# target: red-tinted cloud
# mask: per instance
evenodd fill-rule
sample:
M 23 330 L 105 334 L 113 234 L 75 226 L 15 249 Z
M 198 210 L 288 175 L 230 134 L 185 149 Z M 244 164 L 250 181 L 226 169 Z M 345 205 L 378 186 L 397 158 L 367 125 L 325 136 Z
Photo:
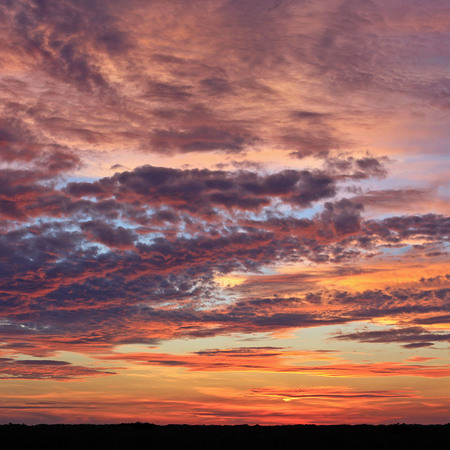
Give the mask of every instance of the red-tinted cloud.
M 99 376 L 112 375 L 115 373 L 103 369 L 79 366 L 64 361 L 39 359 L 33 360 L 22 360 L 7 358 L 0 358 L 0 379 L 17 379 L 40 380 L 50 380 L 67 381 Z
M 431 378 L 450 377 L 450 368 L 445 365 L 435 365 L 407 364 L 399 362 L 353 363 L 347 362 L 316 365 L 301 365 L 302 358 L 310 361 L 332 358 L 323 352 L 315 352 L 288 351 L 279 348 L 252 348 L 230 349 L 198 352 L 194 354 L 182 355 L 159 353 L 116 354 L 101 357 L 101 359 L 111 361 L 118 360 L 147 365 L 168 366 L 180 366 L 192 371 L 224 371 L 245 372 L 249 371 L 291 373 L 330 377 L 377 377 L 410 376 Z

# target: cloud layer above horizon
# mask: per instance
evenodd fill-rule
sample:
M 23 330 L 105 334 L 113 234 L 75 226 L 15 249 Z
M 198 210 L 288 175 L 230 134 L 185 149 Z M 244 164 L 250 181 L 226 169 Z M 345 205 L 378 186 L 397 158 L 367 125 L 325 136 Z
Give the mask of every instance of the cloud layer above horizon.
M 447 1 L 280 0 L 172 0 L 168 1 L 116 0 L 0 0 L 0 391 L 4 396 L 0 422 L 108 422 L 133 420 L 167 423 L 226 423 L 445 422 L 450 410 L 448 385 L 450 328 L 448 241 L 450 231 L 448 160 L 450 97 L 450 6 Z

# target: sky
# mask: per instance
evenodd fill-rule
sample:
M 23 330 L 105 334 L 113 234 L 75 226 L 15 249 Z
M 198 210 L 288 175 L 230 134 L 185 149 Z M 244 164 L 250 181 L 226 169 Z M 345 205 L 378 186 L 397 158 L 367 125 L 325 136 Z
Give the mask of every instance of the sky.
M 450 3 L 446 0 L 29 0 L 0 0 L 0 423 L 110 423 L 131 422 L 213 424 L 449 423 L 450 419 L 449 189 L 450 93 Z

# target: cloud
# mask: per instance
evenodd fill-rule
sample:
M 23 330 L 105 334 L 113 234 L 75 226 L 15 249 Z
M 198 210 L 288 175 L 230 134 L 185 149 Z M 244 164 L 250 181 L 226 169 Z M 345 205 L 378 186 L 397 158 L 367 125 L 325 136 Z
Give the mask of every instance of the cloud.
M 367 331 L 360 331 L 355 333 L 335 335 L 334 338 L 344 340 L 356 340 L 361 342 L 376 343 L 384 343 L 399 342 L 406 343 L 402 346 L 406 348 L 414 348 L 427 347 L 432 345 L 436 342 L 450 342 L 450 334 L 443 332 L 430 332 L 421 327 L 411 327 L 397 328 L 385 330 Z
M 408 237 L 413 233 L 429 234 L 431 239 L 442 239 L 442 216 L 409 217 L 364 221 L 360 216 L 361 206 L 345 199 L 325 204 L 323 210 L 311 219 L 298 219 L 290 216 L 272 217 L 259 221 L 233 216 L 234 224 L 226 227 L 219 233 L 211 228 L 225 216 L 203 214 L 196 224 L 197 211 L 178 213 L 176 208 L 156 210 L 149 218 L 148 227 L 134 228 L 122 226 L 127 208 L 136 204 L 134 195 L 143 200 L 147 196 L 170 195 L 171 178 L 181 174 L 181 184 L 194 181 L 206 191 L 240 189 L 252 196 L 273 194 L 283 198 L 295 189 L 301 174 L 288 172 L 285 180 L 280 174 L 253 177 L 219 171 L 188 171 L 156 170 L 144 168 L 145 179 L 130 172 L 120 181 L 116 175 L 98 182 L 68 184 L 78 196 L 94 191 L 101 197 L 112 184 L 116 197 L 97 200 L 73 199 L 60 194 L 70 207 L 65 211 L 98 215 L 94 220 L 63 220 L 32 224 L 6 231 L 0 239 L 0 252 L 2 256 L 2 316 L 11 322 L 0 329 L 8 346 L 17 342 L 31 346 L 23 348 L 34 355 L 74 346 L 87 352 L 128 342 L 150 342 L 177 337 L 213 336 L 238 332 L 243 329 L 254 332 L 274 332 L 286 329 L 338 324 L 389 317 L 419 325 L 445 322 L 447 292 L 444 283 L 428 288 L 417 279 L 418 287 L 405 289 L 392 288 L 351 292 L 324 291 L 320 280 L 362 273 L 351 269 L 305 274 L 280 274 L 252 276 L 225 292 L 214 282 L 216 275 L 257 270 L 274 263 L 296 261 L 300 258 L 314 260 L 322 255 L 330 260 L 348 252 L 371 227 L 386 241 L 393 233 L 399 245 L 398 229 Z M 410 230 L 399 225 L 400 220 L 417 225 Z M 47 348 L 38 342 L 44 334 L 49 340 Z M 163 233 L 168 229 L 166 237 L 154 237 L 152 233 Z M 224 301 L 231 293 L 232 301 Z M 184 195 L 176 191 L 175 198 Z M 190 222 L 190 228 L 181 228 Z
M 163 353 L 132 353 L 124 355 L 116 354 L 107 355 L 98 357 L 102 360 L 117 361 L 122 360 L 138 364 L 169 366 L 181 366 L 192 371 L 267 371 L 272 372 L 283 371 L 285 367 L 283 358 L 291 358 L 295 357 L 302 361 L 329 360 L 335 358 L 332 351 L 301 351 L 284 349 L 280 347 L 238 347 L 240 348 L 222 349 L 213 349 L 201 351 L 185 355 L 174 355 Z
M 300 389 L 288 389 L 273 387 L 252 388 L 251 393 L 259 396 L 281 398 L 286 401 L 290 401 L 310 398 L 315 399 L 366 399 L 389 398 L 400 398 L 419 397 L 415 393 L 408 390 L 385 390 L 361 391 L 346 387 L 325 386 L 323 387 Z
M 193 213 L 195 204 L 195 210 L 208 212 L 213 208 L 236 208 L 244 210 L 259 210 L 264 206 L 269 205 L 272 199 L 278 198 L 287 203 L 302 207 L 309 206 L 312 202 L 333 196 L 336 191 L 335 180 L 326 173 L 319 171 L 304 171 L 289 170 L 267 175 L 260 175 L 256 172 L 244 171 L 233 172 L 191 169 L 185 170 L 148 166 L 143 166 L 131 171 L 125 171 L 92 183 L 80 182 L 72 182 L 67 185 L 66 192 L 74 197 L 93 196 L 104 199 L 114 197 L 116 201 L 130 203 L 138 201 L 144 205 L 157 207 L 171 205 Z
M 50 2 L 18 0 L 3 3 L 0 10 L 4 18 L 3 38 L 6 43 L 2 48 L 7 75 L 0 81 L 5 87 L 5 104 L 14 105 L 33 132 L 42 131 L 58 145 L 77 143 L 85 151 L 116 149 L 176 155 L 188 152 L 223 152 L 238 155 L 250 150 L 256 152 L 262 148 L 285 155 L 327 157 L 355 147 L 367 147 L 348 136 L 347 126 L 367 130 L 379 121 L 379 115 L 397 118 L 403 113 L 393 107 L 392 97 L 423 102 L 438 108 L 446 108 L 445 94 L 448 84 L 441 66 L 446 51 L 439 44 L 445 31 L 441 20 L 448 12 L 447 5 L 435 3 L 426 13 L 426 24 L 418 25 L 424 13 L 417 4 L 404 16 L 399 15 L 397 7 L 386 2 L 371 3 L 356 1 L 342 3 L 325 0 L 320 8 L 305 3 L 267 1 L 262 3 L 212 1 L 207 9 L 199 1 L 189 1 L 188 11 L 175 2 L 160 8 L 161 2 L 151 3 L 96 0 L 92 2 L 64 0 L 54 4 Z M 383 170 L 367 158 L 354 156 L 357 165 L 365 165 L 382 176 Z M 29 150 L 25 148 L 18 151 L 24 158 Z M 351 101 L 343 101 L 343 96 L 351 96 Z M 148 23 L 155 24 L 150 33 Z
M 423 215 L 393 216 L 379 221 L 373 221 L 369 220 L 364 223 L 363 230 L 367 235 L 379 236 L 393 243 L 401 242 L 402 239 L 413 237 L 423 237 L 431 241 L 432 240 L 446 241 L 448 237 L 449 218 L 445 216 L 436 214 L 425 214 Z
M 173 151 L 177 151 L 183 153 L 198 151 L 203 152 L 215 151 L 215 150 L 232 153 L 241 152 L 247 146 L 255 143 L 258 139 L 242 132 L 231 130 L 221 129 L 209 126 L 193 127 L 190 131 L 167 130 L 155 130 L 152 135 L 150 144 L 152 150 L 167 153 Z
M 178 355 L 162 353 L 143 353 L 117 354 L 101 356 L 100 359 L 108 361 L 128 361 L 136 364 L 168 366 L 182 366 L 191 371 L 245 372 L 252 371 L 276 373 L 291 373 L 330 377 L 365 377 L 410 376 L 435 378 L 446 377 L 450 375 L 450 369 L 444 365 L 438 366 L 415 364 L 407 364 L 395 362 L 355 363 L 348 362 L 317 365 L 304 365 L 298 364 L 298 360 L 333 359 L 333 356 L 316 352 L 306 352 L 278 349 L 253 348 L 247 349 L 198 352 L 194 354 Z
M 435 324 L 444 323 L 450 323 L 450 314 L 443 314 L 445 315 L 440 315 L 424 318 L 420 318 L 413 321 L 419 325 Z
M 40 380 L 51 380 L 66 381 L 84 379 L 88 377 L 104 376 L 114 374 L 114 372 L 106 371 L 100 368 L 95 368 L 73 365 L 68 362 L 56 360 L 22 360 L 7 358 L 0 358 L 0 379 L 17 379 Z
M 320 222 L 326 226 L 329 225 L 334 229 L 335 234 L 339 235 L 343 235 L 355 233 L 360 230 L 360 224 L 361 220 L 360 213 L 363 209 L 363 205 L 359 203 L 355 203 L 347 199 L 343 199 L 334 203 L 326 202 L 324 210 L 319 217 Z
M 431 192 L 421 189 L 410 189 L 398 189 L 376 190 L 372 190 L 362 193 L 351 198 L 352 201 L 359 202 L 372 209 L 379 210 L 384 210 L 396 212 L 400 210 L 406 210 L 414 211 L 420 203 L 421 204 L 425 205 L 431 201 Z
M 95 242 L 99 242 L 110 247 L 117 248 L 128 248 L 133 247 L 133 244 L 137 238 L 135 234 L 131 231 L 122 227 L 113 228 L 104 222 L 98 221 L 87 221 L 80 224 L 81 230 L 87 234 L 89 240 Z
M 37 131 L 32 129 L 23 120 L 16 118 L 10 118 L 15 114 L 15 110 L 0 114 L 0 162 L 5 163 L 18 163 L 35 171 L 33 175 L 36 180 L 41 180 L 50 179 L 58 174 L 79 168 L 82 164 L 78 155 L 66 146 L 58 144 L 47 138 Z M 16 170 L 17 174 L 25 173 L 25 170 Z
M 4 14 L 10 17 L 9 26 L 10 36 L 20 43 L 20 48 L 27 56 L 36 60 L 40 67 L 45 69 L 48 74 L 61 80 L 74 83 L 78 88 L 89 91 L 95 88 L 108 88 L 108 82 L 99 67 L 99 61 L 96 57 L 96 51 L 102 51 L 112 56 L 125 51 L 130 46 L 126 35 L 118 28 L 113 16 L 109 14 L 106 3 L 101 0 L 89 3 L 83 2 L 77 4 L 69 0 L 65 0 L 55 4 L 45 1 L 20 1 L 13 3 L 7 2 L 3 4 Z

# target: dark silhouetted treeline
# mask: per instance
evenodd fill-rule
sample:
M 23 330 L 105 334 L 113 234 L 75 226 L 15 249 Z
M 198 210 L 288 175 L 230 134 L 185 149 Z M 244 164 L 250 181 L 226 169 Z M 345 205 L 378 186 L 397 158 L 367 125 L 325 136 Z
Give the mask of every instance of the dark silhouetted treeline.
M 327 426 L 305 425 L 281 426 L 202 426 L 174 425 L 160 426 L 143 423 L 113 425 L 41 425 L 31 426 L 12 424 L 0 426 L 0 450 L 40 449 L 57 450 L 116 449 L 180 450 L 193 449 L 228 449 L 232 450 L 251 449 L 295 449 L 304 450 L 315 449 L 334 450 L 339 449 L 416 450 L 450 450 L 450 424 L 444 425 L 339 425 Z

